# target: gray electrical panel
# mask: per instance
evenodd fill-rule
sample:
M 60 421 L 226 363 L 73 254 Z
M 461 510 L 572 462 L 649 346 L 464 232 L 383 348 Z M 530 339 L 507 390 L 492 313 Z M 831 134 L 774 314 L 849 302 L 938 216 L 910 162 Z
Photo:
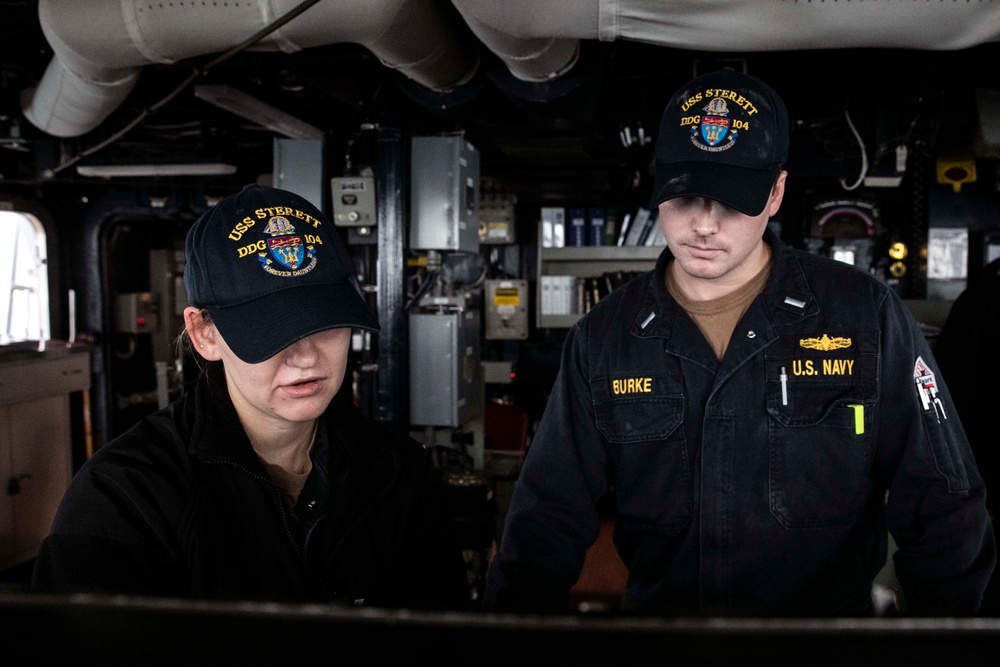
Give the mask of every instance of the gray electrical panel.
M 435 250 L 479 252 L 479 228 L 478 224 L 480 160 L 478 151 L 461 136 L 433 136 L 429 137 L 413 137 L 411 143 L 411 209 L 410 248 L 417 250 Z
M 519 340 L 528 338 L 528 282 L 524 280 L 487 280 L 485 284 L 486 294 L 485 315 L 485 337 L 489 340 Z
M 298 194 L 322 211 L 323 207 L 323 139 L 273 139 L 273 172 L 272 179 L 274 187 L 289 190 Z
M 117 295 L 116 307 L 116 331 L 123 333 L 155 333 L 159 326 L 159 300 L 157 295 L 149 292 L 141 293 L 123 293 Z
M 482 414 L 484 397 L 480 352 L 480 331 L 479 312 L 469 309 L 457 312 L 416 312 L 410 314 L 409 329 L 411 425 L 459 427 Z

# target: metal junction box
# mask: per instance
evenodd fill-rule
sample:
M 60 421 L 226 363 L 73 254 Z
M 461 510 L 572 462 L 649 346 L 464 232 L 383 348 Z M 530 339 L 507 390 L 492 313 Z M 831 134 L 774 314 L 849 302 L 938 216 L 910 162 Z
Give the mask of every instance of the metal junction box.
M 369 227 L 376 225 L 376 203 L 374 177 L 337 177 L 331 179 L 331 196 L 334 225 L 345 227 Z
M 417 250 L 435 250 L 479 252 L 478 210 L 479 205 L 480 160 L 478 151 L 461 136 L 434 136 L 430 137 L 413 137 L 411 145 L 411 207 L 410 248 Z
M 459 312 L 426 313 L 420 312 L 411 313 L 409 321 L 410 377 L 410 423 L 414 425 L 458 427 L 481 415 L 483 410 L 484 393 L 480 360 L 480 316 L 478 311 L 469 309 Z
M 520 340 L 528 338 L 528 284 L 526 280 L 486 280 L 485 285 L 486 293 L 485 316 L 485 339 L 490 340 Z

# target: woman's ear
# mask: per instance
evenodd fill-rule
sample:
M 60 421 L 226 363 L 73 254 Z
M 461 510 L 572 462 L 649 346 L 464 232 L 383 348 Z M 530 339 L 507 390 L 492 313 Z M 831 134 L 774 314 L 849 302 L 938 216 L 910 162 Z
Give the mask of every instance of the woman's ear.
M 195 351 L 207 361 L 215 361 L 221 358 L 219 353 L 215 326 L 204 318 L 202 309 L 191 306 L 187 306 L 183 312 L 186 331 Z

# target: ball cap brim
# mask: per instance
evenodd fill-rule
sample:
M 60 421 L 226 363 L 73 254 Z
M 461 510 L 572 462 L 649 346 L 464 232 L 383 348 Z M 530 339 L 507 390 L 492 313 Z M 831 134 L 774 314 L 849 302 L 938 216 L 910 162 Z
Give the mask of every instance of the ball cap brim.
M 293 294 L 271 293 L 249 302 L 230 307 L 214 307 L 206 309 L 232 352 L 246 363 L 259 363 L 275 355 L 293 343 L 314 333 L 335 328 L 355 328 L 379 332 L 379 323 L 353 285 L 346 283 L 295 287 Z M 288 308 L 289 298 L 294 300 L 295 308 Z
M 764 210 L 774 184 L 780 171 L 780 166 L 776 165 L 766 169 L 754 169 L 731 165 L 702 162 L 677 162 L 657 166 L 656 175 L 650 207 L 654 211 L 662 202 L 679 197 L 703 197 L 717 201 L 748 216 L 756 216 Z

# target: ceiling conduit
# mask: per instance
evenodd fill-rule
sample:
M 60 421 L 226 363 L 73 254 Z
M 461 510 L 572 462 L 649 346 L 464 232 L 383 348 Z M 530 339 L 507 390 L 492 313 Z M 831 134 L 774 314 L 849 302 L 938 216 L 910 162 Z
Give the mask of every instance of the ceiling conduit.
M 170 64 L 189 58 L 220 52 L 238 44 L 300 4 L 295 0 L 39 0 L 40 25 L 55 54 L 38 85 L 22 93 L 22 105 L 26 118 L 42 131 L 58 137 L 76 137 L 95 128 L 124 101 L 137 82 L 143 66 L 155 63 Z M 252 50 L 293 52 L 307 48 L 345 42 L 357 43 L 369 49 L 385 66 L 432 90 L 447 91 L 465 84 L 478 69 L 477 44 L 462 20 L 444 0 L 367 0 L 361 1 L 323 1 L 252 46 Z

